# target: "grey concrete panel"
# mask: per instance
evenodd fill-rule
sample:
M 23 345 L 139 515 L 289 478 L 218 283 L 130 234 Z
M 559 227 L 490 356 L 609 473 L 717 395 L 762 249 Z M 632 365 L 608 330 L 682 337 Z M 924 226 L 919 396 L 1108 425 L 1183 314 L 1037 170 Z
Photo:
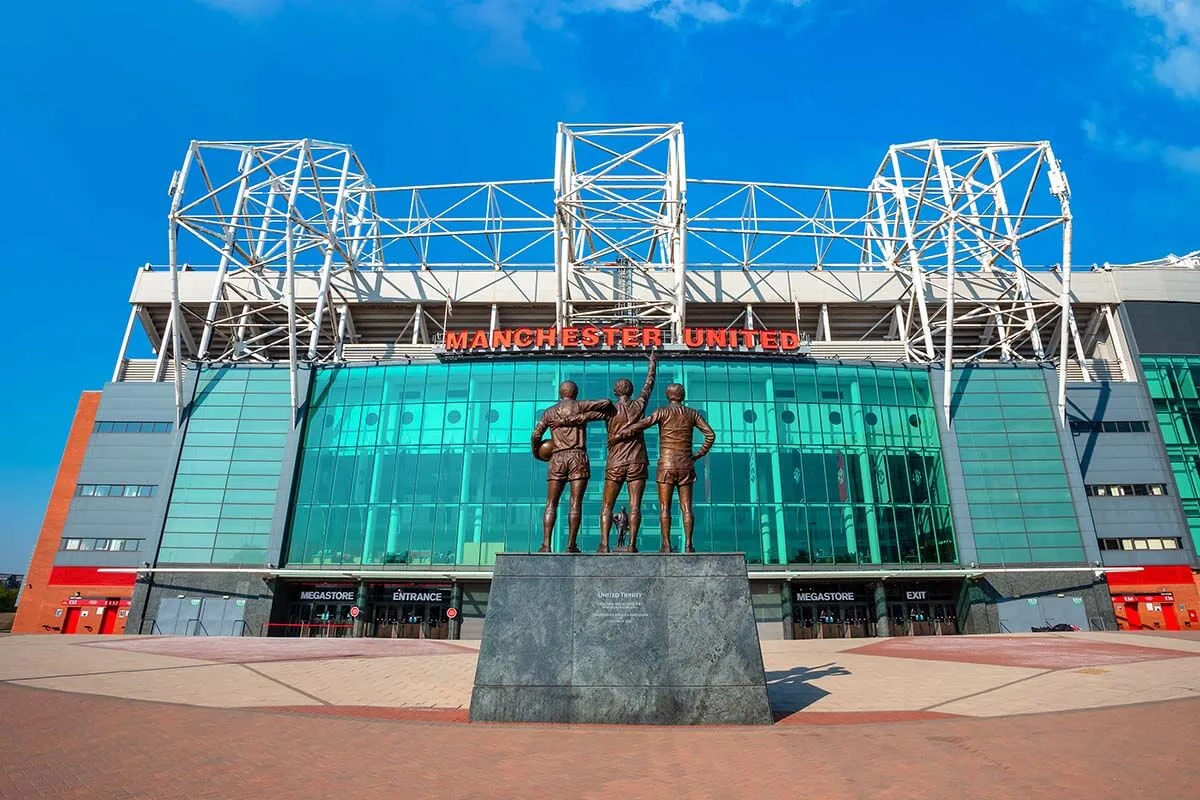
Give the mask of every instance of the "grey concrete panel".
M 145 561 L 149 560 L 150 554 L 144 549 L 135 551 L 69 551 L 61 550 L 57 552 L 54 561 L 54 566 L 124 567 L 141 567 Z
M 502 554 L 497 557 L 470 711 L 472 720 L 674 724 L 769 723 L 771 718 L 745 560 L 741 555 L 620 554 L 602 555 L 536 555 Z
M 63 538 L 145 539 L 141 551 L 108 552 L 60 550 L 56 555 L 55 564 L 77 566 L 139 566 L 145 561 L 153 561 L 161 531 L 175 465 L 178 436 L 173 433 L 93 433 L 89 438 L 77 481 L 82 484 L 152 485 L 158 487 L 154 497 L 109 497 L 73 496 L 63 531 Z M 173 386 L 169 384 L 133 383 L 108 383 L 102 392 L 97 415 L 97 421 L 174 421 L 175 413 Z
M 1082 470 L 1076 454 L 1071 431 L 1060 423 L 1056 427 L 1069 489 L 1075 508 L 1081 542 L 1087 564 L 1100 561 L 1100 553 L 1086 492 Z M 1044 368 L 1043 373 L 1048 394 L 1053 407 L 1058 390 L 1059 384 L 1057 372 Z
M 1001 601 L 997 606 L 1001 631 L 1007 633 L 1031 633 L 1035 627 L 1045 627 L 1061 624 L 1071 624 L 1082 630 L 1091 630 L 1082 602 L 1082 595 L 1056 597 L 1025 598 Z
M 153 626 L 161 599 L 181 599 L 186 610 L 194 599 L 200 601 L 190 619 L 198 616 L 205 600 L 244 600 L 242 624 L 236 625 L 233 635 L 259 636 L 264 630 L 264 625 L 270 621 L 275 585 L 266 583 L 260 576 L 241 573 L 164 573 L 141 578 L 135 586 L 126 631 L 130 634 L 148 634 L 160 632 Z
M 1090 420 L 1137 421 L 1149 421 L 1154 419 L 1153 409 L 1142 383 L 1105 381 L 1083 384 L 1069 384 L 1067 393 L 1068 415 L 1075 418 Z
M 1139 349 L 1143 353 L 1156 355 L 1169 354 L 1200 354 L 1200 305 L 1192 302 L 1156 302 L 1135 300 L 1123 303 L 1122 308 L 1128 319 Z
M 1097 578 L 1093 571 L 1067 571 L 1027 573 L 989 573 L 978 579 L 965 582 L 958 604 L 958 615 L 961 633 L 967 634 L 998 633 L 1002 630 L 998 604 L 1011 600 L 1020 600 L 1028 604 L 1028 600 L 1060 595 L 1081 597 L 1089 630 L 1116 630 L 1116 622 L 1106 581 L 1102 576 Z
M 175 412 L 174 385 L 170 382 L 154 383 L 148 382 L 105 383 L 97 412 L 97 421 L 128 421 L 175 422 Z
M 1175 549 L 1173 550 L 1135 550 L 1131 551 L 1117 550 L 1110 550 L 1102 551 L 1102 559 L 1105 566 L 1117 567 L 1138 566 L 1178 565 L 1186 564 L 1195 567 L 1196 561 L 1187 549 Z

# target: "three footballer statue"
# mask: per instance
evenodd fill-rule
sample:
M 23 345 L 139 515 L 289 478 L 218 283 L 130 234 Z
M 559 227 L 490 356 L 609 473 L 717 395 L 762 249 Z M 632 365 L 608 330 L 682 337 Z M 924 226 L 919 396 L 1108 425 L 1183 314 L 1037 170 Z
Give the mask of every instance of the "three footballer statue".
M 618 515 L 628 526 L 628 543 L 618 549 L 628 552 L 638 552 L 642 497 L 649 474 L 649 460 L 643 432 L 657 425 L 660 451 L 656 474 L 660 512 L 661 552 L 670 552 L 671 508 L 674 493 L 678 494 L 685 539 L 684 552 L 695 552 L 693 542 L 694 513 L 691 506 L 696 478 L 695 462 L 707 454 L 716 440 L 713 430 L 698 412 L 684 405 L 684 386 L 674 383 L 665 388 L 668 404 L 644 416 L 656 376 L 656 356 L 651 353 L 647 376 L 638 397 L 633 397 L 633 383 L 627 378 L 618 379 L 613 389 L 616 400 L 579 400 L 577 384 L 565 380 L 559 387 L 559 402 L 543 413 L 533 432 L 532 449 L 536 458 L 549 462 L 547 478 L 547 500 L 543 523 L 543 542 L 539 552 L 551 552 L 551 538 L 562 493 L 570 485 L 567 553 L 580 553 L 577 542 L 582 513 L 582 499 L 591 473 L 586 446 L 586 427 L 589 422 L 606 421 L 608 434 L 608 452 L 601 515 L 600 545 L 597 552 L 608 553 L 615 505 L 622 487 L 628 487 L 629 512 Z M 693 434 L 698 428 L 704 439 L 699 450 L 692 452 Z M 542 440 L 547 430 L 551 439 Z

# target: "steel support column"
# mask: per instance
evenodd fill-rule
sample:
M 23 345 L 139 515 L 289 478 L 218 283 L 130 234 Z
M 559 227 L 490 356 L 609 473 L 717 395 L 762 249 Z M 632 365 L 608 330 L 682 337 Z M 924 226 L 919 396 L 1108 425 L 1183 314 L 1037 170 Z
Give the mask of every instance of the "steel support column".
M 170 189 L 172 198 L 169 220 L 168 245 L 171 292 L 171 317 L 174 323 L 171 327 L 171 350 L 174 360 L 173 378 L 176 409 L 176 424 L 181 424 L 183 413 L 183 362 L 181 356 L 181 337 L 179 330 L 182 317 L 179 289 L 179 230 L 180 226 L 179 213 L 189 172 L 196 152 L 196 142 L 191 142 L 181 169 L 172 182 Z M 161 346 L 165 352 L 166 341 Z

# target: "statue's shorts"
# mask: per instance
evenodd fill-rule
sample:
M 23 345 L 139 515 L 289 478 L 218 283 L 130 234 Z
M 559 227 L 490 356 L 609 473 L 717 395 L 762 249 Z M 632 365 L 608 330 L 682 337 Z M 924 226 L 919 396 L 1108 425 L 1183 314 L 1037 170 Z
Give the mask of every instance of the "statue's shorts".
M 547 476 L 547 481 L 567 481 L 586 480 L 590 478 L 590 463 L 586 451 L 578 449 L 554 451 L 550 458 Z
M 694 484 L 697 480 L 697 474 L 694 467 L 677 467 L 665 466 L 659 465 L 657 472 L 656 482 L 659 484 L 665 484 L 675 486 L 685 486 Z
M 617 482 L 644 481 L 648 479 L 648 463 L 611 464 L 607 465 L 605 474 L 606 480 Z

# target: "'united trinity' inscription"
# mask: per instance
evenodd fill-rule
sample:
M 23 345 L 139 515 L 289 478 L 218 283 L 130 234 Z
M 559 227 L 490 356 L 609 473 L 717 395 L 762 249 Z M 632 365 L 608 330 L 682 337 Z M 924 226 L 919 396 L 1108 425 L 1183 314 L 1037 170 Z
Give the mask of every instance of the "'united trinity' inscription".
M 626 620 L 636 618 L 646 618 L 650 616 L 645 610 L 645 603 L 644 592 L 608 591 L 596 592 L 596 609 L 593 613 L 594 617 L 601 618 Z

